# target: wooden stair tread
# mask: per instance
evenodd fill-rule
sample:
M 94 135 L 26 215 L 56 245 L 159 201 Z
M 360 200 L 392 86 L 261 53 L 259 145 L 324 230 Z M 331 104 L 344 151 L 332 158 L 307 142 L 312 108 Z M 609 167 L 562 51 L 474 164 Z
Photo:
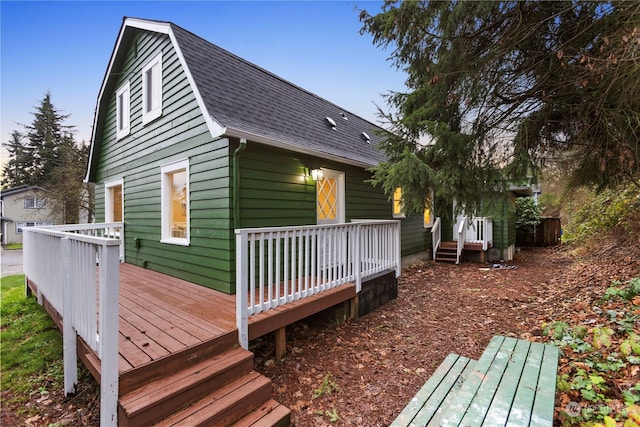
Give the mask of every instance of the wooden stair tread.
M 215 379 L 216 384 L 223 384 L 230 381 L 237 376 L 240 372 L 232 372 L 236 369 L 242 369 L 245 373 L 253 370 L 253 354 L 243 349 L 234 349 L 209 359 L 204 360 L 153 381 L 126 394 L 119 399 L 120 405 L 128 418 L 133 418 L 143 411 L 147 411 L 168 401 L 175 405 L 177 397 L 199 385 Z
M 234 423 L 231 427 L 262 427 L 267 426 L 278 427 L 282 427 L 290 425 L 290 418 L 291 412 L 287 407 L 272 399 L 270 399 L 252 412 Z
M 228 425 L 236 421 L 249 411 L 253 410 L 262 403 L 270 399 L 271 391 L 271 381 L 257 372 L 253 371 L 204 397 L 196 401 L 192 404 L 172 414 L 168 417 L 154 424 L 157 427 L 181 426 L 186 425 L 192 426 L 211 425 Z

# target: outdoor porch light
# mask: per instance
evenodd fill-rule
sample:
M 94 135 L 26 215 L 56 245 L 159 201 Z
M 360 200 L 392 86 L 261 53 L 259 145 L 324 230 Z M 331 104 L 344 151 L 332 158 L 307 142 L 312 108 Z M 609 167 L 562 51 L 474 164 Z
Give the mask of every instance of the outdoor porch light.
M 317 181 L 322 179 L 323 177 L 323 171 L 320 169 L 314 169 L 312 170 L 311 171 L 311 176 L 314 181 Z

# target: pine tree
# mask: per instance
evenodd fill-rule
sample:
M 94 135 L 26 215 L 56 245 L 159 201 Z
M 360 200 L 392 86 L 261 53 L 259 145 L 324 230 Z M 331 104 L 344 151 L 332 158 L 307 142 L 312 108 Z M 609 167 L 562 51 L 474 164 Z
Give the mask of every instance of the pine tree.
M 26 126 L 27 147 L 33 157 L 33 169 L 30 173 L 34 185 L 43 186 L 52 181 L 54 170 L 59 162 L 60 147 L 63 143 L 65 137 L 72 132 L 73 127 L 63 125 L 63 122 L 70 116 L 61 114 L 53 105 L 51 101 L 51 95 L 48 91 L 34 113 L 34 119 L 31 125 Z
M 10 160 L 5 165 L 3 170 L 2 187 L 16 187 L 22 185 L 33 185 L 31 174 L 33 167 L 33 156 L 30 155 L 30 151 L 23 141 L 23 135 L 14 130 L 11 135 L 11 140 L 5 146 L 9 155 Z
M 510 179 L 520 179 L 531 173 L 537 174 L 546 164 L 560 156 L 571 159 L 568 170 L 575 185 L 614 186 L 621 181 L 630 180 L 640 186 L 640 59 L 640 3 L 579 1 L 563 2 L 520 1 L 516 2 L 428 1 L 422 2 L 389 0 L 377 16 L 361 11 L 362 32 L 372 34 L 375 45 L 392 48 L 392 62 L 408 74 L 406 92 L 388 94 L 387 100 L 393 113 L 382 113 L 392 126 L 384 148 L 390 160 L 376 168 L 373 181 L 387 190 L 401 185 L 406 208 L 419 212 L 426 191 L 420 187 L 429 184 L 447 200 L 456 199 L 473 208 L 479 205 L 482 193 L 496 188 Z
M 83 182 L 88 153 L 87 144 L 77 144 L 74 139 L 72 126 L 68 126 L 63 123 L 69 116 L 60 113 L 54 106 L 51 100 L 51 96 L 48 91 L 34 113 L 34 121 L 26 127 L 24 134 L 14 130 L 10 141 L 6 145 L 10 159 L 3 169 L 2 186 L 12 187 L 23 185 L 39 186 L 49 191 L 51 207 L 63 211 L 65 223 L 78 223 L 81 209 L 87 209 L 89 220 L 93 215 L 93 188 Z

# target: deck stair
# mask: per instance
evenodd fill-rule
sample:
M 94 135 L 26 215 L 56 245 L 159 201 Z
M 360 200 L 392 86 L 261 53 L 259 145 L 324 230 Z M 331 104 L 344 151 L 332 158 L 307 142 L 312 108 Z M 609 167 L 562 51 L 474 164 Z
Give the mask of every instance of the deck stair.
M 253 370 L 253 353 L 235 346 L 217 350 L 215 354 L 207 354 L 205 358 L 201 354 L 186 351 L 181 362 L 179 353 L 172 355 L 165 368 L 157 371 L 157 375 L 151 376 L 142 384 L 137 384 L 121 395 L 119 401 L 119 426 L 124 427 L 147 426 L 183 426 L 235 425 L 250 426 L 287 426 L 290 422 L 290 410 L 272 399 L 272 385 L 270 380 Z
M 456 263 L 457 257 L 457 242 L 453 241 L 443 241 L 437 249 L 436 254 L 435 260 L 439 262 L 443 262 Z

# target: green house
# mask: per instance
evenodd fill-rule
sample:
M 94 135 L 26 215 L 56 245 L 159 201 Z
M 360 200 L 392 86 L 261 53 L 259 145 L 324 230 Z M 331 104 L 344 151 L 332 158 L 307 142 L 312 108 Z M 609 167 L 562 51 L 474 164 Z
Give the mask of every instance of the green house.
M 368 183 L 372 175 L 367 169 L 384 160 L 384 154 L 376 148 L 380 140 L 375 125 L 169 22 L 124 18 L 98 97 L 86 181 L 96 183 L 96 222 L 125 222 L 124 261 L 228 293 L 235 293 L 236 269 L 236 229 L 350 223 L 356 220 L 390 220 L 394 217 L 388 196 Z M 428 253 L 431 236 L 421 216 L 401 218 L 401 253 L 403 258 Z

